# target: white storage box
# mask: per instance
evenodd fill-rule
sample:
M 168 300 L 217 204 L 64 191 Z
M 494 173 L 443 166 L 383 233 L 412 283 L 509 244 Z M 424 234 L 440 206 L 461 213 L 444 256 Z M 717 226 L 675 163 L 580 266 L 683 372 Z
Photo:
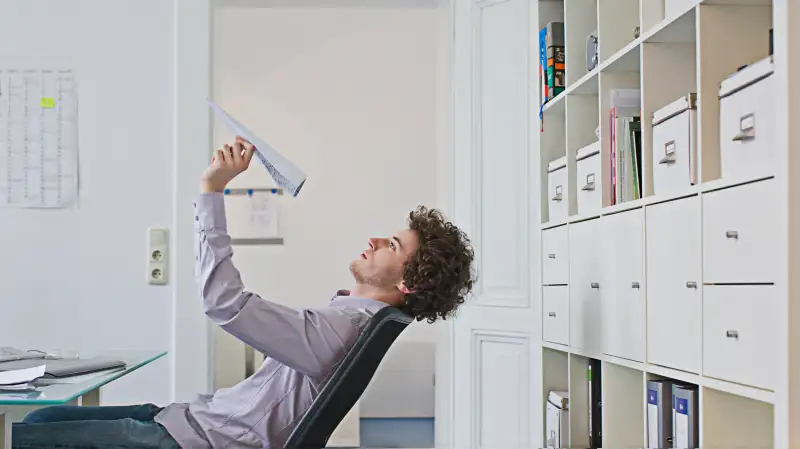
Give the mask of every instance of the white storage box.
M 676 100 L 653 113 L 652 119 L 653 123 L 652 164 L 654 195 L 662 195 L 684 191 L 697 183 L 697 135 L 696 94 L 691 93 Z
M 555 160 L 548 165 L 548 200 L 549 222 L 565 221 L 568 217 L 568 205 L 569 201 L 568 192 L 568 179 L 566 165 L 567 163 L 566 156 Z
M 551 448 L 566 448 L 570 447 L 569 440 L 569 393 L 565 391 L 550 391 L 548 397 L 546 407 L 546 425 L 547 429 L 546 442 L 546 447 Z
M 600 181 L 601 177 L 601 158 L 600 153 L 601 145 L 599 141 L 579 149 L 576 153 L 577 177 L 577 208 L 578 214 L 589 214 L 599 211 L 602 207 L 602 193 Z
M 721 176 L 728 179 L 751 178 L 774 174 L 775 128 L 774 122 L 775 114 L 773 63 L 772 58 L 768 57 L 744 68 L 721 82 L 719 91 L 720 105 L 720 142 Z

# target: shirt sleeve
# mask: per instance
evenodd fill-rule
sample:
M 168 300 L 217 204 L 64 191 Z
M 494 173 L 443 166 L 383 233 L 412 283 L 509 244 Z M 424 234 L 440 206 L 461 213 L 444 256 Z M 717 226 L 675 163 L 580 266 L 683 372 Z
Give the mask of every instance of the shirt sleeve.
M 196 271 L 205 314 L 217 325 L 246 344 L 268 356 L 298 371 L 313 377 L 325 376 L 357 338 L 358 329 L 350 315 L 339 309 L 330 308 L 318 309 L 297 309 L 267 300 L 245 289 L 239 272 L 232 262 L 233 250 L 231 246 L 231 237 L 227 234 L 223 195 L 219 193 L 208 193 L 200 196 L 195 204 L 195 233 L 197 241 Z

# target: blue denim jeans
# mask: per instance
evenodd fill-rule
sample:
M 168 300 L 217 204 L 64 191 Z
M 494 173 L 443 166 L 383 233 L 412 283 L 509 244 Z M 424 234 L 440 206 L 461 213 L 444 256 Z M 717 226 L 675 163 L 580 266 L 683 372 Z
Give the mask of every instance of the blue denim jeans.
M 96 449 L 123 448 L 179 449 L 179 446 L 163 427 L 153 420 L 162 409 L 152 404 L 136 405 L 137 406 L 100 407 L 60 406 L 45 408 L 32 412 L 20 423 L 12 424 L 12 449 L 86 448 Z

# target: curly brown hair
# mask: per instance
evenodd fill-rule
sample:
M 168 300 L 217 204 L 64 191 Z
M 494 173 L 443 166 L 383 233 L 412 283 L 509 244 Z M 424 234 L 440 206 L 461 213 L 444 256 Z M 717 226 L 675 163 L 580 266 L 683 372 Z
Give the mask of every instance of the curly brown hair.
M 453 315 L 460 304 L 464 303 L 475 282 L 472 269 L 472 263 L 474 259 L 474 251 L 466 234 L 450 222 L 445 220 L 440 211 L 420 206 L 408 215 L 409 229 L 416 232 L 419 240 L 419 247 L 404 265 L 404 280 L 407 288 L 413 292 L 404 296 L 405 310 L 418 321 L 425 319 L 431 324 L 440 318 L 444 320 Z

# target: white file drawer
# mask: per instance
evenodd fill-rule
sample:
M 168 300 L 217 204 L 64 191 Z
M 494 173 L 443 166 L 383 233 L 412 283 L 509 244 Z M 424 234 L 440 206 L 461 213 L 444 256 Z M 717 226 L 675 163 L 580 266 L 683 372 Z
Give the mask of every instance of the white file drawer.
M 674 101 L 666 106 L 653 113 L 653 136 L 652 149 L 653 177 L 654 195 L 661 195 L 684 191 L 697 182 L 697 154 L 696 95 L 691 93 Z
M 557 227 L 542 231 L 542 261 L 543 275 L 542 283 L 545 285 L 564 285 L 568 284 L 569 272 L 569 251 L 568 234 L 567 225 Z
M 569 345 L 569 287 L 565 286 L 547 286 L 543 288 L 543 340 L 560 344 Z
M 721 177 L 736 179 L 774 174 L 775 136 L 775 95 L 772 58 L 770 57 L 750 65 L 722 81 L 719 88 L 720 106 L 720 141 Z
M 760 283 L 775 282 L 779 259 L 776 237 L 779 231 L 776 213 L 778 205 L 774 195 L 775 191 L 775 181 L 771 179 L 754 183 L 737 186 L 705 194 L 703 201 L 703 255 L 704 283 Z
M 648 362 L 694 373 L 700 373 L 702 343 L 701 250 L 700 197 L 695 196 L 646 207 L 645 215 L 646 227 L 645 231 L 647 320 L 647 352 Z
M 703 334 L 703 375 L 729 381 L 767 389 L 774 389 L 775 385 L 776 358 L 775 309 L 776 292 L 773 285 L 752 285 L 718 286 L 704 287 Z
M 578 214 L 590 214 L 598 211 L 602 208 L 601 177 L 601 170 L 600 143 L 599 141 L 578 150 L 576 154 L 577 176 L 577 206 Z
M 601 219 L 594 219 L 569 225 L 570 263 L 570 286 L 569 290 L 570 314 L 570 346 L 576 348 L 598 353 L 602 351 L 601 316 L 601 301 L 600 294 L 601 288 L 602 266 L 604 261 L 601 244 Z
M 568 179 L 566 165 L 566 155 L 550 163 L 548 167 L 548 201 L 549 221 L 554 222 L 565 221 L 568 217 L 568 205 L 569 201 L 568 192 Z

